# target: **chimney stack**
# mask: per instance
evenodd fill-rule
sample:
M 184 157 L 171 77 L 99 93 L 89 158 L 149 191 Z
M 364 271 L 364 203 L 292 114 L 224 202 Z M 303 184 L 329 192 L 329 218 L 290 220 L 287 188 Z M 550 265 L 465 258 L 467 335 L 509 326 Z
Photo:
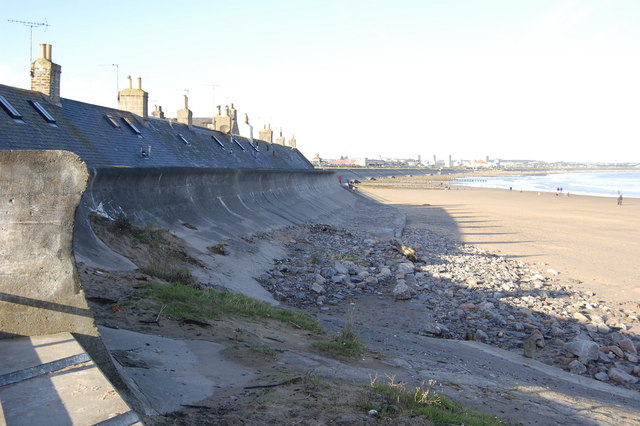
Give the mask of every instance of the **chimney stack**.
M 160 106 L 155 105 L 155 108 L 153 112 L 152 111 L 152 116 L 156 118 L 164 119 L 164 112 L 162 111 L 162 107 Z
M 118 94 L 118 109 L 131 112 L 141 117 L 146 121 L 148 118 L 148 93 L 141 89 L 141 84 L 142 85 L 140 76 L 138 79 L 138 88 L 132 88 L 132 80 L 131 76 L 128 76 L 129 88 L 121 90 Z
M 297 147 L 297 142 L 293 134 L 289 140 L 289 147 L 296 149 Z
M 278 144 L 284 146 L 285 146 L 285 139 L 282 133 L 282 128 L 280 128 L 279 135 L 276 139 L 276 144 Z
M 270 123 L 267 127 L 265 124 L 265 128 L 259 131 L 259 139 L 265 141 L 269 143 L 273 143 L 273 132 L 270 128 Z
M 40 44 L 40 58 L 33 62 L 31 73 L 31 90 L 37 91 L 49 96 L 52 103 L 60 104 L 60 82 L 61 66 L 52 62 L 52 46 L 48 44 Z
M 177 120 L 179 123 L 186 124 L 191 130 L 192 124 L 192 113 L 188 108 L 188 96 L 184 94 L 184 108 L 177 111 Z

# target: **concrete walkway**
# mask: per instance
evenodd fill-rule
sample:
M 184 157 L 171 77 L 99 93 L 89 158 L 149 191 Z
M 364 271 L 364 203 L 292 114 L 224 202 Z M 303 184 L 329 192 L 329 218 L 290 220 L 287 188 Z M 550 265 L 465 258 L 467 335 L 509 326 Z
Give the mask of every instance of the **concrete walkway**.
M 124 425 L 141 424 L 136 413 L 132 411 L 70 333 L 60 333 L 51 335 L 0 340 L 0 412 L 0 423 L 8 425 L 92 425 L 96 424 L 111 425 Z

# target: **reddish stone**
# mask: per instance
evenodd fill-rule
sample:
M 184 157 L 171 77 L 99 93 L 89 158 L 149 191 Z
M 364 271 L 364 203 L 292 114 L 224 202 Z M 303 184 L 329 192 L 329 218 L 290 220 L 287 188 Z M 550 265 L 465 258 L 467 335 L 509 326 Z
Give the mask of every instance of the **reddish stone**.
M 637 354 L 637 351 L 632 341 L 628 338 L 624 338 L 618 342 L 618 345 L 623 351 L 634 354 Z
M 469 303 L 464 303 L 460 305 L 459 305 L 458 309 L 465 310 L 474 310 L 478 309 L 478 306 L 472 303 L 468 302 Z

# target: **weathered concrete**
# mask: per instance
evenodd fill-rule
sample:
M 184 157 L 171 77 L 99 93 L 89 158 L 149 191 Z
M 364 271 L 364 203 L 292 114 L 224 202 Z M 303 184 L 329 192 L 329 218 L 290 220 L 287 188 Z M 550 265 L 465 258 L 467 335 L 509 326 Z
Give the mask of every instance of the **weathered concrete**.
M 91 425 L 106 421 L 120 425 L 141 424 L 136 413 L 132 411 L 93 362 L 69 333 L 61 333 L 52 335 L 0 340 L 0 424 L 15 425 L 57 425 L 74 424 Z
M 190 243 L 194 249 L 207 252 L 205 248 L 228 237 L 247 235 L 335 215 L 338 210 L 352 206 L 357 200 L 340 185 L 332 172 L 308 170 L 273 170 L 168 168 L 119 169 L 92 169 L 92 176 L 77 216 L 78 231 L 74 243 L 77 260 L 93 266 L 108 269 L 128 269 L 135 268 L 128 261 L 111 252 L 97 239 L 91 230 L 88 219 L 90 211 L 114 219 L 123 216 L 133 224 L 167 229 Z
M 90 335 L 97 335 L 89 309 L 80 286 L 72 256 L 72 234 L 74 222 L 74 213 L 86 186 L 88 174 L 85 164 L 76 154 L 63 151 L 0 151 L 0 266 L 0 336 L 50 334 L 66 331 Z

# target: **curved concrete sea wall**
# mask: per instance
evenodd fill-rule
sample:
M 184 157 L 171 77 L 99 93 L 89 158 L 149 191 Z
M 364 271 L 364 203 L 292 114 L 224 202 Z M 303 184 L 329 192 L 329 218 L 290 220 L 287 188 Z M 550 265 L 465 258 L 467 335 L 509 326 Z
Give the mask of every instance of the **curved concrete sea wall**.
M 85 163 L 75 154 L 64 151 L 0 151 L 0 337 L 19 335 L 47 334 L 67 331 L 88 335 L 97 335 L 92 318 L 78 280 L 72 255 L 72 235 L 74 224 L 74 214 L 86 186 L 88 173 Z
M 76 260 L 105 269 L 131 269 L 133 265 L 108 250 L 95 236 L 91 230 L 88 218 L 91 212 L 114 219 L 123 217 L 135 225 L 167 229 L 178 236 L 189 240 L 190 245 L 199 250 L 230 237 L 248 235 L 276 228 L 320 219 L 325 215 L 328 219 L 354 204 L 355 198 L 340 186 L 333 172 L 309 170 L 234 169 L 166 168 L 92 168 L 89 184 L 78 212 L 77 223 L 79 231 L 75 236 Z

